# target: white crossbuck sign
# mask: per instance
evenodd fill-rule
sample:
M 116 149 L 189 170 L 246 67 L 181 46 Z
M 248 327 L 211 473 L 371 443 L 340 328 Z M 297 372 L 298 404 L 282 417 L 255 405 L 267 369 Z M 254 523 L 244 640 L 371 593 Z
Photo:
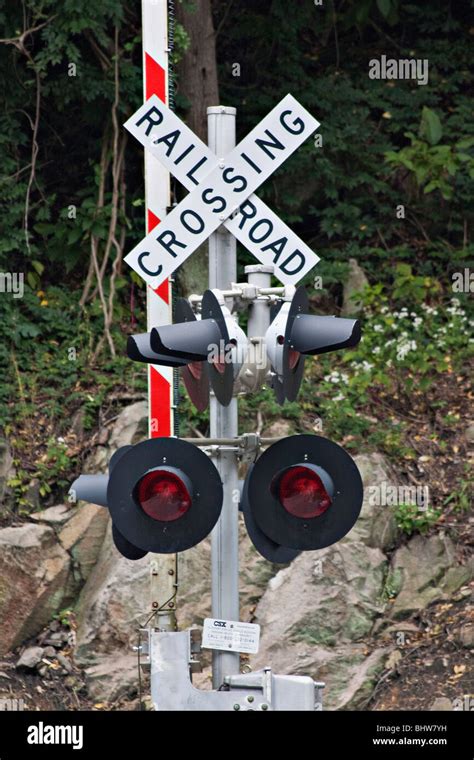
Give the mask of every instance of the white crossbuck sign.
M 167 278 L 222 224 L 262 263 L 274 266 L 275 275 L 285 284 L 296 284 L 319 261 L 319 257 L 264 203 L 253 193 L 319 126 L 319 122 L 289 94 L 226 156 L 219 158 L 156 96 L 152 96 L 124 125 L 190 192 L 168 216 L 129 253 L 125 260 L 154 290 Z

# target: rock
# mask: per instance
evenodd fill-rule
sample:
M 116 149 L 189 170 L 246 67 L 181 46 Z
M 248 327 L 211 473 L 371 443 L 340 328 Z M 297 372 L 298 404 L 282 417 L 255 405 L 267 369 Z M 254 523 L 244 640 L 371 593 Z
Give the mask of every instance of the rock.
M 115 422 L 108 441 L 108 445 L 100 445 L 95 448 L 84 464 L 83 472 L 93 474 L 107 471 L 109 461 L 112 455 L 119 447 L 138 442 L 147 438 L 148 412 L 147 403 L 144 401 L 140 401 L 124 408 L 117 418 Z
M 118 417 L 113 427 L 109 442 L 109 448 L 112 453 L 122 446 L 134 443 L 147 438 L 148 412 L 147 401 L 139 401 L 124 408 Z
M 59 539 L 64 549 L 71 555 L 78 566 L 83 580 L 87 580 L 96 562 L 103 543 L 109 519 L 108 510 L 96 505 L 82 503 L 70 512 L 74 513 L 64 526 L 59 534 Z
M 71 431 L 78 439 L 82 439 L 84 432 L 84 425 L 86 413 L 86 409 L 84 405 L 78 409 L 73 416 L 71 423 Z
M 375 453 L 356 456 L 355 461 L 360 471 L 364 487 L 364 500 L 360 515 L 355 525 L 345 539 L 351 541 L 361 541 L 368 545 L 385 551 L 394 547 L 399 535 L 393 507 L 380 504 L 380 489 L 383 482 L 393 482 L 394 476 L 389 465 L 382 455 Z
M 0 530 L 0 619 L 2 623 L 0 630 L 0 655 L 17 646 L 40 631 L 56 613 L 68 605 L 73 599 L 76 588 L 72 577 L 70 557 L 58 543 L 53 529 L 46 525 L 26 524 L 20 527 L 11 527 Z
M 373 636 L 377 634 L 381 631 L 380 638 L 383 641 L 393 642 L 398 645 L 403 646 L 408 642 L 412 640 L 412 636 L 410 634 L 418 635 L 420 631 L 419 627 L 410 621 L 402 620 L 396 622 L 398 623 L 387 626 L 387 618 L 380 618 L 376 622 L 372 631 Z
M 41 647 L 34 646 L 36 647 L 28 647 L 22 654 L 20 658 L 16 664 L 16 668 L 19 670 L 23 669 L 26 670 L 34 670 L 41 661 L 43 657 L 44 651 Z
M 59 653 L 56 654 L 56 658 L 61 666 L 67 673 L 71 673 L 73 670 L 73 666 L 70 660 L 69 659 L 59 652 Z
M 47 631 L 39 637 L 39 643 L 43 646 L 52 647 L 58 649 L 62 648 L 64 646 L 72 643 L 72 638 L 75 632 L 63 630 L 58 630 L 48 634 Z
M 333 667 L 337 672 L 332 674 L 330 681 L 328 678 L 328 694 L 323 703 L 327 709 L 342 710 L 365 710 L 378 680 L 385 666 L 388 650 L 381 648 L 377 648 L 367 656 L 362 655 L 358 658 L 353 654 L 346 660 L 338 658 L 334 660 Z M 342 682 L 341 676 L 345 679 Z
M 430 711 L 453 711 L 453 705 L 451 700 L 445 697 L 437 697 L 433 702 L 429 708 Z
M 293 641 L 303 641 L 310 645 L 336 646 L 344 642 L 361 640 L 370 632 L 375 618 L 383 609 L 380 599 L 387 561 L 379 550 L 357 542 L 336 544 L 319 552 L 306 552 L 297 557 L 289 567 L 281 571 L 270 581 L 267 590 L 258 604 L 256 617 L 267 632 L 264 636 L 271 636 L 274 641 L 280 642 L 284 639 L 290 647 Z
M 210 537 L 191 549 L 180 554 L 178 560 L 178 570 L 179 586 L 177 612 L 178 626 L 182 629 L 196 625 L 201 626 L 204 618 L 211 616 L 211 542 Z M 243 518 L 239 519 L 239 581 L 240 615 L 242 620 L 249 620 L 256 605 L 270 580 L 282 568 L 263 559 L 254 548 L 244 527 Z
M 328 681 L 328 705 L 334 709 L 360 709 L 370 698 L 375 680 L 382 669 L 387 650 L 381 649 L 368 654 L 366 645 L 361 642 L 369 635 L 375 619 L 383 610 L 381 599 L 387 562 L 381 551 L 360 542 L 342 542 L 321 551 L 303 553 L 290 565 L 272 578 L 256 609 L 255 619 L 261 626 L 262 635 L 259 654 L 252 658 L 253 669 L 271 664 L 275 672 L 311 675 L 316 680 Z
M 262 435 L 265 437 L 274 437 L 276 438 L 285 437 L 292 434 L 293 430 L 292 426 L 290 422 L 284 419 L 280 419 L 275 421 L 263 431 Z
M 26 501 L 33 509 L 38 509 L 40 505 L 41 496 L 40 492 L 41 484 L 38 478 L 33 478 L 30 482 L 26 491 L 25 496 Z
M 210 537 L 194 547 L 178 555 L 178 579 L 179 583 L 177 611 L 178 624 L 180 629 L 189 628 L 195 625 L 202 625 L 203 618 L 211 616 L 211 548 Z
M 138 689 L 138 668 L 136 655 L 115 653 L 108 656 L 104 656 L 95 664 L 86 669 L 86 680 L 89 696 L 97 702 L 113 702 L 124 696 L 134 696 Z
M 429 537 L 418 535 L 411 539 L 407 545 L 400 548 L 395 552 L 387 583 L 395 597 L 391 610 L 391 617 L 398 618 L 407 616 L 426 607 L 433 602 L 446 599 L 472 577 L 472 565 L 456 565 L 454 547 L 450 538 L 440 533 Z
M 5 438 L 0 436 L 0 503 L 2 502 L 7 491 L 7 483 L 13 472 L 13 460 L 8 442 Z
M 461 645 L 467 648 L 474 648 L 474 624 L 468 623 L 460 627 L 460 629 L 457 637 Z
M 359 265 L 356 259 L 350 257 L 349 262 L 349 270 L 347 279 L 343 287 L 343 302 L 341 316 L 348 316 L 355 315 L 360 312 L 361 308 L 360 298 L 356 294 L 360 294 L 369 283 L 367 278 L 363 270 Z
M 390 670 L 397 669 L 398 664 L 402 659 L 402 654 L 399 649 L 394 649 L 387 658 L 385 664 L 385 668 Z
M 132 562 L 121 556 L 114 547 L 111 534 L 110 520 L 98 561 L 81 592 L 76 608 L 77 622 L 77 636 L 75 658 L 79 664 L 93 664 L 104 654 L 121 649 L 128 651 L 130 645 L 136 643 L 136 630 L 146 619 L 150 604 L 149 574 L 150 558 L 146 556 L 140 560 Z
M 469 422 L 466 428 L 465 435 L 468 442 L 470 443 L 474 442 L 474 422 Z
M 59 526 L 66 522 L 71 516 L 71 509 L 67 506 L 63 504 L 50 507 L 42 511 L 33 513 L 29 515 L 29 519 L 33 520 L 36 522 L 43 522 L 53 526 Z
M 55 658 L 56 656 L 56 650 L 53 646 L 49 645 L 44 648 L 43 656 L 46 658 Z

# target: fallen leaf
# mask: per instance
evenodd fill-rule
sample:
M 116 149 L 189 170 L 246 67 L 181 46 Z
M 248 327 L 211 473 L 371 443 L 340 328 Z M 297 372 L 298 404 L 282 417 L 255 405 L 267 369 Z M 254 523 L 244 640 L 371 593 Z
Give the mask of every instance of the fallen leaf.
M 395 649 L 388 657 L 385 663 L 385 667 L 388 669 L 395 669 L 398 664 L 402 658 L 402 654 L 399 650 Z

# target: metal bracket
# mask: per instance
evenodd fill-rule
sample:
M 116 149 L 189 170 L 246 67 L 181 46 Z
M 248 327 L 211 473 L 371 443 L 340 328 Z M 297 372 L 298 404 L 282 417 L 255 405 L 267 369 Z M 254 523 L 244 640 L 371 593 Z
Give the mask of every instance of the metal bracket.
M 213 456 L 217 456 L 220 452 L 229 451 L 234 451 L 243 462 L 253 462 L 261 449 L 269 446 L 278 441 L 282 440 L 282 437 L 263 437 L 256 433 L 247 433 L 234 438 L 181 438 L 185 441 L 204 448 Z
M 192 685 L 190 673 L 195 662 L 193 649 L 196 645 L 196 633 L 189 631 L 171 632 L 150 632 L 151 694 L 155 710 L 256 711 L 290 710 L 295 711 L 313 711 L 322 709 L 322 691 L 324 684 L 306 676 L 274 675 L 269 667 L 257 672 L 225 676 L 219 690 L 199 690 Z
M 256 460 L 261 446 L 261 439 L 258 433 L 251 433 L 247 434 L 243 434 L 240 438 L 240 445 L 238 455 L 242 462 L 247 464 L 252 463 Z

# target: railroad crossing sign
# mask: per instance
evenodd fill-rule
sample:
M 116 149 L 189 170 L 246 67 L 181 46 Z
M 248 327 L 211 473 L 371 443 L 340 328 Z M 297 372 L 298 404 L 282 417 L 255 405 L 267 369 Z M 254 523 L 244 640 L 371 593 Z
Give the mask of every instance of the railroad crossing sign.
M 311 270 L 320 259 L 254 192 L 319 126 L 319 122 L 289 94 L 226 156 L 218 158 L 158 97 L 152 96 L 124 125 L 190 192 L 160 224 L 158 228 L 149 233 L 124 259 L 153 289 L 157 288 L 222 224 L 262 263 L 274 266 L 275 275 L 285 284 L 295 284 Z

